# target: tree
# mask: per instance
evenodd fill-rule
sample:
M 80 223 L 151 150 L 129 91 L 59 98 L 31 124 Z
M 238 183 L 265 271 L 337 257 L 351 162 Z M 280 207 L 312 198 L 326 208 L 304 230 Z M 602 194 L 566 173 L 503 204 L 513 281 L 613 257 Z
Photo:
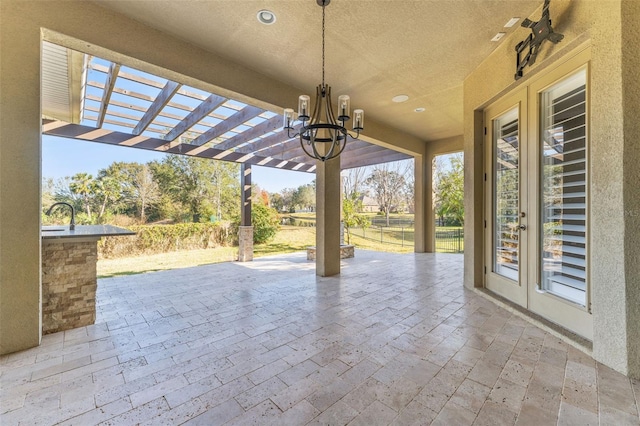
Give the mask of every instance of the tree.
M 309 211 L 314 211 L 316 202 L 315 191 L 315 184 L 307 184 L 298 187 L 294 192 L 292 201 L 294 205 L 302 209 Z
M 449 168 L 442 167 L 435 171 L 435 182 L 436 214 L 442 218 L 446 217 L 451 219 L 454 223 L 462 225 L 464 222 L 464 167 L 462 154 L 449 155 Z
M 139 208 L 140 220 L 144 223 L 146 220 L 146 210 L 149 205 L 159 200 L 160 193 L 159 192 L 159 187 L 152 174 L 148 165 L 144 164 L 134 177 L 133 182 L 133 191 L 132 191 Z
M 100 173 L 99 176 L 95 181 L 96 189 L 96 197 L 101 200 L 99 205 L 98 218 L 103 218 L 109 204 L 115 202 L 122 196 L 122 192 L 120 184 L 115 177 L 107 175 L 100 176 Z
M 268 192 L 264 190 L 259 190 L 258 195 L 259 199 L 264 205 L 269 206 L 270 204 L 270 197 Z
M 366 194 L 366 168 L 362 167 L 349 169 L 343 178 L 343 189 L 344 197 L 353 200 L 359 199 Z M 360 203 L 360 210 L 362 207 L 362 203 Z
M 259 244 L 267 242 L 275 236 L 279 227 L 278 214 L 276 210 L 261 203 L 257 203 L 252 206 L 251 216 L 254 235 L 254 243 Z
M 409 213 L 415 213 L 415 184 L 414 169 L 412 165 L 408 164 L 404 175 L 405 183 L 401 190 L 402 199 L 404 206 Z
M 237 164 L 193 157 L 176 155 L 170 155 L 161 161 L 155 161 L 149 164 L 153 174 L 159 185 L 163 198 L 161 206 L 165 213 L 177 217 L 189 216 L 194 221 L 206 220 L 210 215 L 215 215 L 219 218 L 230 218 L 237 214 L 240 196 L 239 173 L 239 168 Z
M 79 195 L 82 201 L 82 204 L 90 221 L 92 217 L 91 208 L 92 199 L 95 194 L 95 186 L 93 176 L 87 173 L 76 173 L 71 179 L 69 187 L 72 193 Z
M 382 211 L 385 215 L 386 221 L 386 225 L 389 226 L 389 215 L 392 209 L 397 208 L 401 199 L 402 190 L 406 182 L 404 175 L 408 167 L 397 162 L 393 164 L 386 163 L 382 165 L 376 166 L 370 175 L 367 179 L 367 183 L 371 189 Z
M 270 204 L 272 208 L 279 212 L 283 212 L 285 209 L 285 205 L 284 198 L 281 193 L 271 193 L 270 195 L 269 193 Z
M 282 209 L 291 212 L 295 212 L 294 197 L 296 190 L 292 188 L 286 188 L 281 191 L 282 201 Z
M 344 228 L 347 235 L 347 244 L 350 244 L 350 238 L 351 236 L 350 232 L 351 228 L 358 227 L 366 228 L 371 224 L 368 218 L 364 215 L 357 213 L 362 210 L 362 202 L 360 199 L 356 199 L 344 197 L 343 200 L 342 212 Z M 352 193 L 352 195 L 358 193 Z

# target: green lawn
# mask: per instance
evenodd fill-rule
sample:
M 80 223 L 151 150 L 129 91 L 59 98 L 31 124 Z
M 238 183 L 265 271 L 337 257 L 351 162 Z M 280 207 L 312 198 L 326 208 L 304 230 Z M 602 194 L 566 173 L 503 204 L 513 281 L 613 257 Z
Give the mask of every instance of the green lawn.
M 130 275 L 154 271 L 189 267 L 237 260 L 238 247 L 221 247 L 213 249 L 188 250 L 118 259 L 103 259 L 98 261 L 97 267 L 99 279 L 121 275 Z M 265 244 L 254 245 L 254 256 L 258 257 L 304 251 L 306 247 L 315 245 L 315 227 L 306 227 L 282 226 L 272 242 Z M 365 230 L 366 239 L 362 238 L 362 230 L 353 230 L 351 236 L 351 243 L 358 248 L 370 250 L 403 253 L 413 252 L 413 230 L 404 229 L 404 247 L 402 243 L 402 231 L 398 229 L 383 233 L 383 242 L 374 239 L 379 238 L 379 231 L 376 227 Z M 442 242 L 436 241 L 437 251 L 445 251 Z M 458 228 L 437 228 L 451 230 Z
M 102 259 L 98 261 L 97 266 L 98 279 L 122 275 L 130 275 L 154 271 L 190 267 L 214 263 L 233 261 L 237 259 L 238 247 L 219 247 L 212 249 L 204 249 L 188 250 L 116 259 Z M 315 228 L 300 228 L 288 226 L 282 226 L 273 241 L 268 244 L 254 245 L 254 257 L 282 254 L 305 250 L 307 246 L 315 245 Z

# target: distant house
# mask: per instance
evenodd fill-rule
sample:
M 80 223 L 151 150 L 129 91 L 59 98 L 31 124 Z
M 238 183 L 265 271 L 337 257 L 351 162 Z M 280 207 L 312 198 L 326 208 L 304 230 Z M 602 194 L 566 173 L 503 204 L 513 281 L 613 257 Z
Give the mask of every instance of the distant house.
M 362 203 L 362 212 L 369 213 L 376 213 L 380 211 L 380 207 L 378 203 L 375 199 L 368 196 L 362 196 L 361 195 L 360 200 Z

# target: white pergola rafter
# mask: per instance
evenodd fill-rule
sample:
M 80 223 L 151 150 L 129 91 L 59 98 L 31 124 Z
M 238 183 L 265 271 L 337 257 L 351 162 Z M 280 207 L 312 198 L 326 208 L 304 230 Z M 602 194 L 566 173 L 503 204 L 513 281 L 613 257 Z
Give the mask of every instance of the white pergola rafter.
M 97 123 L 97 127 L 101 127 L 103 123 L 109 103 L 110 103 L 111 95 L 113 92 L 120 68 L 120 64 L 112 63 L 108 71 L 102 97 L 100 100 L 100 105 L 98 113 Z
M 135 135 L 140 135 L 156 118 L 161 111 L 167 104 L 181 86 L 180 84 L 169 80 L 144 114 L 132 132 Z
M 235 128 L 244 123 L 256 117 L 265 111 L 261 109 L 253 106 L 248 106 L 234 114 L 214 127 L 203 133 L 203 134 L 193 141 L 193 145 L 203 145 Z
M 216 145 L 220 149 L 232 149 L 249 142 L 266 134 L 280 129 L 282 125 L 282 117 L 277 115 L 257 125 L 250 129 L 236 135 Z
M 179 136 L 183 134 L 214 110 L 227 101 L 227 99 L 217 95 L 213 94 L 192 111 L 170 131 L 166 135 L 165 140 L 174 141 Z
M 63 122 L 49 121 L 44 134 L 54 135 L 98 142 L 227 161 L 309 172 L 315 172 L 315 161 L 308 157 L 301 148 L 299 138 L 290 138 L 282 128 L 282 118 L 263 108 L 203 90 L 186 86 L 179 81 L 164 78 L 96 58 L 85 62 L 85 76 L 84 86 L 91 90 L 83 91 L 85 100 L 82 115 L 85 126 L 75 127 Z M 361 140 L 348 142 L 340 165 L 370 165 L 376 162 L 386 162 L 390 158 L 412 158 Z M 301 123 L 295 126 L 294 133 L 298 133 Z

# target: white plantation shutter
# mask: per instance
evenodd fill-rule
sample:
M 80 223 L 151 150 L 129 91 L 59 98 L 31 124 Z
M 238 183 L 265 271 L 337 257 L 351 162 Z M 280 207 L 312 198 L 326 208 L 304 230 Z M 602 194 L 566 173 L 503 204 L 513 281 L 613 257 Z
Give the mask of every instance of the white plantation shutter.
M 587 269 L 587 140 L 586 69 L 543 91 L 541 99 L 541 219 L 542 223 L 541 236 L 542 263 L 541 286 L 544 290 L 583 306 L 586 304 Z
M 494 260 L 493 271 L 512 280 L 518 280 L 519 260 L 519 233 L 518 229 L 519 219 L 519 187 L 520 183 L 519 164 L 520 159 L 518 110 L 517 108 L 494 120 L 494 163 L 493 167 L 494 173 L 493 179 L 494 185 Z

